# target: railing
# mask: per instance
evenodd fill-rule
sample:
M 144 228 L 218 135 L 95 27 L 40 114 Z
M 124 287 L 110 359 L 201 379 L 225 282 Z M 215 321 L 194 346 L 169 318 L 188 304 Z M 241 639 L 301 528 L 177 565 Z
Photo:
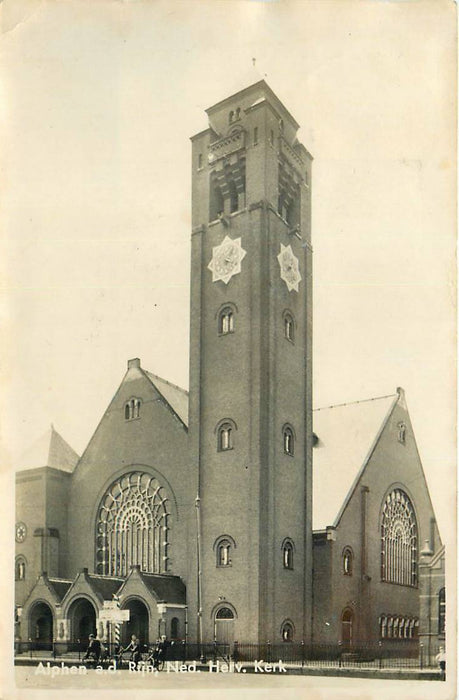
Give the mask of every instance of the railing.
M 303 642 L 251 643 L 236 642 L 229 644 L 210 642 L 174 641 L 168 644 L 165 656 L 166 661 L 177 661 L 184 662 L 198 660 L 205 662 L 244 662 L 249 665 L 262 660 L 267 663 L 280 661 L 293 667 L 359 669 L 413 669 L 436 668 L 435 655 L 428 656 L 425 652 L 422 644 L 412 640 L 386 640 L 378 643 L 355 643 L 351 648 L 338 644 L 308 644 Z M 15 641 L 15 655 L 17 659 L 52 659 L 81 661 L 86 653 L 87 643 L 77 640 L 73 642 L 47 641 L 29 641 Z M 103 643 L 103 655 L 107 662 L 116 658 L 119 648 L 113 644 Z M 144 657 L 154 646 L 150 644 L 141 646 Z

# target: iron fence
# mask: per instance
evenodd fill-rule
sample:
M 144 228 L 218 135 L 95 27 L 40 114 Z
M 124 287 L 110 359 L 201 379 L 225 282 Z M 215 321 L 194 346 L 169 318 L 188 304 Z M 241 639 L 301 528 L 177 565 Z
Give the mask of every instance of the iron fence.
M 262 660 L 268 663 L 275 663 L 280 660 L 285 664 L 295 667 L 375 669 L 419 669 L 436 667 L 435 657 L 425 653 L 422 643 L 410 640 L 403 642 L 395 640 L 385 640 L 378 643 L 354 643 L 351 648 L 338 644 L 308 644 L 303 642 L 255 643 L 234 642 L 230 644 L 211 642 L 177 641 L 168 643 L 165 659 L 172 662 L 177 661 L 184 663 L 192 661 L 209 662 L 243 662 L 249 665 Z M 87 641 L 28 641 L 15 641 L 15 655 L 17 659 L 32 658 L 39 658 L 82 661 L 87 649 Z M 118 645 L 103 643 L 103 658 L 108 664 L 115 659 L 120 660 Z M 143 645 L 141 649 L 144 659 L 150 655 L 154 645 Z

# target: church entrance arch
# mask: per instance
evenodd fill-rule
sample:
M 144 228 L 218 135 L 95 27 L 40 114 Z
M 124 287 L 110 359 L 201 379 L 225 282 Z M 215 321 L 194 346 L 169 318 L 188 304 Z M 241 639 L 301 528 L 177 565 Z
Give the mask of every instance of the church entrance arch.
M 234 626 L 235 616 L 233 610 L 226 606 L 218 608 L 215 614 L 214 625 L 214 637 L 217 644 L 222 645 L 222 647 L 228 647 L 228 654 L 230 649 L 230 648 L 234 641 Z
M 341 619 L 341 638 L 342 644 L 344 649 L 348 649 L 352 646 L 353 638 L 353 625 L 354 615 L 352 610 L 347 608 L 343 611 Z
M 48 650 L 52 648 L 53 634 L 53 614 L 49 605 L 44 602 L 40 602 L 33 606 L 29 616 L 30 624 L 30 637 L 36 649 Z
M 142 644 L 149 644 L 149 614 L 147 606 L 141 599 L 133 598 L 123 605 L 123 609 L 129 610 L 130 614 L 129 621 L 123 624 L 123 641 L 126 645 L 134 633 L 141 643 Z
M 89 634 L 96 634 L 96 612 L 93 604 L 86 598 L 78 598 L 70 605 L 68 616 L 70 621 L 72 640 L 77 641 L 84 645 L 88 645 Z

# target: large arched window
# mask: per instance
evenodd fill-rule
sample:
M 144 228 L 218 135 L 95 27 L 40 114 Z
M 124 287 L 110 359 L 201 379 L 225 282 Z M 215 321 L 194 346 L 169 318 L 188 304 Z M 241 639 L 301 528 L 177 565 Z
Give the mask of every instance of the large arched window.
M 167 571 L 167 561 L 169 504 L 166 492 L 156 479 L 147 473 L 136 471 L 124 475 L 113 483 L 102 498 L 97 517 L 96 528 L 96 569 L 98 574 L 123 576 L 127 574 L 131 566 L 139 565 L 142 571 L 153 573 L 163 573 Z
M 408 496 L 403 490 L 396 488 L 387 495 L 383 505 L 381 519 L 381 577 L 382 581 L 414 587 L 417 583 L 417 525 L 413 506 Z

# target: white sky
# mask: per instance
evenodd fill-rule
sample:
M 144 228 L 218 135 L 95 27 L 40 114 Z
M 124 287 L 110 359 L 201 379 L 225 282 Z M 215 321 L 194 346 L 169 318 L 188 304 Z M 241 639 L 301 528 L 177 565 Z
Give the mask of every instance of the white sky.
M 7 454 L 24 449 L 53 424 L 80 455 L 125 373 L 127 358 L 139 356 L 145 368 L 187 388 L 188 382 L 190 210 L 190 136 L 207 127 L 204 108 L 264 77 L 302 127 L 298 136 L 313 156 L 314 328 L 315 406 L 322 406 L 392 393 L 403 385 L 442 535 L 454 519 L 455 477 L 455 266 L 454 93 L 455 25 L 453 4 L 447 1 L 400 3 L 355 1 L 281 2 L 85 2 L 29 0 L 4 4 L 1 48 L 5 167 L 2 187 L 4 284 L 2 289 L 3 363 L 2 432 Z

